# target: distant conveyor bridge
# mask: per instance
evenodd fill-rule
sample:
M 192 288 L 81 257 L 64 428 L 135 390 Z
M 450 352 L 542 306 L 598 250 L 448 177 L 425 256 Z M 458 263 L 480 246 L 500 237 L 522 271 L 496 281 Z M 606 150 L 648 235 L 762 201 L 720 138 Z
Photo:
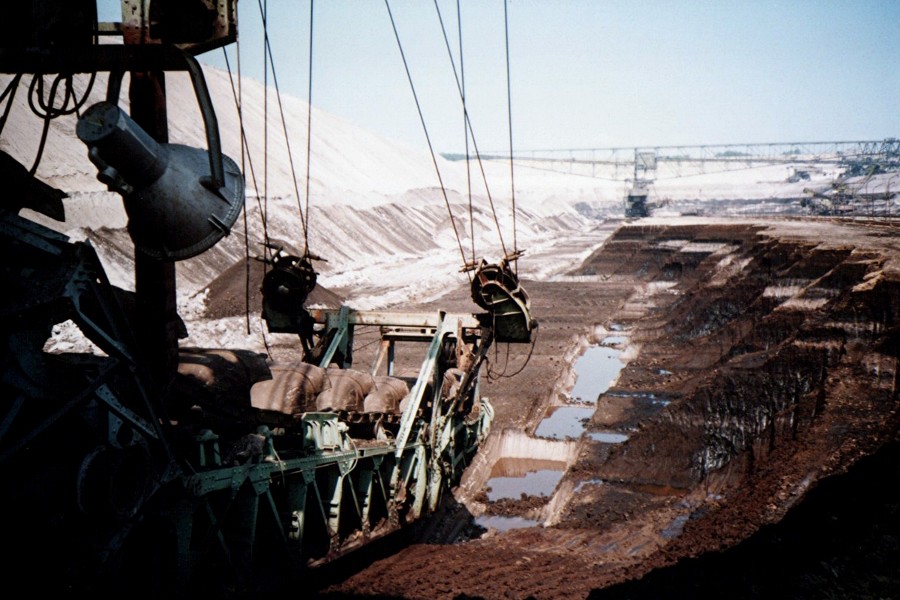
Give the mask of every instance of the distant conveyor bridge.
M 870 158 L 878 160 L 900 158 L 900 138 L 891 137 L 880 140 L 848 141 L 791 142 L 645 146 L 515 150 L 512 155 L 515 160 L 557 163 L 575 163 L 624 165 L 653 156 L 656 161 L 687 162 L 741 162 L 792 163 L 801 160 L 820 162 L 840 162 Z M 510 158 L 509 151 L 482 153 L 482 158 L 497 160 Z M 447 154 L 448 159 L 465 159 L 463 154 Z

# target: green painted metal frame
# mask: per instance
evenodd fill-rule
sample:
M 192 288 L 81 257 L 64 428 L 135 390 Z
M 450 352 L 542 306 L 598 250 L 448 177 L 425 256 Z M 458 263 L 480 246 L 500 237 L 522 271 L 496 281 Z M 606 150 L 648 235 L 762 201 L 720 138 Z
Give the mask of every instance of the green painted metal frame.
M 257 432 L 266 439 L 263 455 L 248 465 L 222 466 L 216 436 L 205 433 L 196 439 L 203 469 L 182 478 L 188 499 L 182 507 L 178 538 L 196 541 L 178 547 L 178 564 L 193 570 L 204 563 L 204 557 L 217 556 L 240 574 L 240 565 L 235 555 L 246 556 L 257 545 L 259 533 L 268 529 L 289 558 L 311 568 L 324 564 L 437 509 L 444 487 L 456 483 L 489 430 L 494 411 L 486 399 L 481 399 L 474 371 L 465 378 L 475 384 L 459 393 L 470 393 L 481 402 L 477 416 L 468 419 L 456 411 L 459 395 L 441 402 L 438 367 L 444 340 L 463 330 L 480 326 L 472 315 L 359 312 L 343 307 L 337 311 L 311 311 L 316 320 L 325 325 L 325 334 L 333 336 L 319 366 L 327 367 L 339 352 L 347 357 L 355 325 L 414 327 L 431 334 L 426 352 L 394 438 L 386 438 L 358 447 L 333 413 L 307 413 L 303 418 L 304 436 L 314 443 L 298 456 L 276 447 L 279 439 L 263 426 Z M 430 388 L 432 413 L 426 421 L 420 410 Z M 317 428 L 330 428 L 330 443 L 324 443 Z M 231 511 L 241 515 L 240 523 L 228 522 Z M 207 530 L 199 536 L 196 530 L 205 526 Z
M 123 369 L 140 370 L 132 355 L 114 299 L 101 292 L 110 288 L 104 278 L 99 286 L 83 272 L 102 274 L 102 267 L 80 269 L 66 290 L 76 319 L 92 340 L 99 340 L 111 357 L 92 383 L 25 438 L 13 441 L 2 455 L 11 455 L 72 409 L 90 403 L 98 426 L 113 445 L 118 431 L 127 426 L 146 443 L 159 445 L 151 483 L 141 500 L 140 513 L 102 540 L 104 560 L 114 561 L 131 533 L 146 523 L 168 522 L 173 531 L 174 546 L 164 552 L 173 556 L 176 584 L 180 589 L 212 570 L 217 579 L 250 580 L 257 556 L 278 547 L 286 564 L 303 567 L 318 566 L 394 531 L 436 509 L 445 486 L 453 484 L 489 428 L 493 411 L 485 401 L 476 419 L 468 421 L 452 409 L 460 398 L 441 399 L 440 359 L 445 340 L 467 329 L 473 338 L 481 335 L 480 324 L 472 314 L 361 312 L 344 307 L 333 311 L 309 311 L 331 339 L 319 365 L 326 367 L 341 356 L 344 368 L 351 363 L 354 327 L 380 326 L 386 329 L 380 360 L 387 359 L 387 373 L 393 372 L 395 342 L 420 343 L 427 348 L 394 437 L 384 436 L 357 446 L 335 413 L 306 413 L 296 431 L 277 434 L 263 425 L 255 433 L 264 438 L 261 454 L 240 465 L 225 465 L 219 434 L 209 429 L 199 430 L 185 453 L 183 444 L 178 451 L 140 378 L 125 377 L 132 385 L 121 386 Z M 80 309 L 80 296 L 89 295 L 100 300 L 101 315 L 108 323 L 96 323 Z M 83 249 L 62 238 L 41 239 L 51 252 Z M 86 244 L 78 258 L 93 267 L 97 257 Z

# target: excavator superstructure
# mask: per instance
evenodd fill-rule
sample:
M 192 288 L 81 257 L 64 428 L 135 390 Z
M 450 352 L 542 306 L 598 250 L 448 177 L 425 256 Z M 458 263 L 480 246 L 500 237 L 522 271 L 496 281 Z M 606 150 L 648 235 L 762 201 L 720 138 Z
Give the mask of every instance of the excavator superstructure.
M 235 1 L 123 0 L 123 23 L 98 25 L 94 1 L 15 1 L 0 42 L 0 71 L 13 75 L 4 95 L 10 103 L 20 79 L 55 77 L 53 85 L 67 87 L 73 73 L 108 72 L 106 101 L 74 109 L 80 116 L 75 130 L 101 181 L 123 198 L 135 247 L 135 293 L 112 285 L 93 247 L 19 214 L 24 207 L 62 221 L 64 192 L 47 185 L 5 152 L 2 165 L 9 184 L 0 207 L 3 299 L 0 303 L 3 363 L 0 453 L 4 529 L 11 554 L 3 569 L 5 581 L 58 592 L 227 595 L 269 590 L 301 580 L 315 569 L 436 512 L 489 432 L 493 413 L 479 386 L 479 373 L 493 342 L 528 343 L 534 327 L 527 296 L 507 263 L 478 267 L 472 296 L 486 312 L 476 314 L 408 313 L 309 308 L 304 305 L 317 280 L 311 257 L 275 252 L 263 284 L 263 318 L 272 334 L 297 335 L 298 347 L 294 360 L 274 362 L 264 354 L 245 349 L 181 347 L 185 328 L 175 309 L 174 262 L 205 252 L 227 234 L 244 206 L 244 179 L 238 164 L 221 152 L 218 127 L 196 54 L 233 42 L 238 34 Z M 206 149 L 169 143 L 165 112 L 164 73 L 185 70 L 191 77 L 208 138 Z M 55 328 L 70 320 L 94 346 L 94 352 L 48 352 L 45 347 Z M 361 366 L 354 356 L 354 337 L 362 328 L 378 331 L 379 345 L 372 364 Z M 119 102 L 124 74 L 130 74 L 129 112 Z M 104 34 L 122 35 L 123 44 L 97 44 Z

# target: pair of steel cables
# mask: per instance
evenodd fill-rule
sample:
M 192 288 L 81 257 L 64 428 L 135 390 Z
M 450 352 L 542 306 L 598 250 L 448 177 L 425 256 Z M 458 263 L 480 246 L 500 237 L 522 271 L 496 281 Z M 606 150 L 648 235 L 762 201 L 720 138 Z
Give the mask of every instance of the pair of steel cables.
M 244 174 L 249 171 L 257 203 L 262 229 L 263 263 L 267 264 L 271 259 L 272 246 L 268 233 L 268 164 L 269 112 L 268 108 L 269 96 L 268 75 L 272 73 L 281 124 L 304 241 L 304 257 L 309 257 L 309 214 L 311 147 L 311 126 L 314 12 L 314 0 L 310 0 L 307 118 L 306 163 L 305 196 L 301 199 L 293 155 L 268 30 L 268 0 L 258 0 L 259 13 L 263 28 L 263 165 L 262 170 L 263 188 L 261 193 L 253 163 L 247 133 L 244 125 L 240 41 L 237 42 L 237 86 L 234 77 L 227 51 L 222 47 L 239 121 L 241 144 L 241 163 Z M 250 294 L 251 260 L 249 227 L 246 210 L 243 219 L 245 247 L 245 311 L 246 331 L 250 334 Z M 268 352 L 269 346 L 263 331 L 263 340 Z
M 447 210 L 464 266 L 471 283 L 471 271 L 477 267 L 475 245 L 473 200 L 469 144 L 470 140 L 480 172 L 504 257 L 514 260 L 518 255 L 516 232 L 515 185 L 513 160 L 512 125 L 508 13 L 506 0 L 503 1 L 506 60 L 508 125 L 510 156 L 510 174 L 512 211 L 513 253 L 508 253 L 478 146 L 466 104 L 462 23 L 460 1 L 456 1 L 459 48 L 459 70 L 456 65 L 438 0 L 434 0 L 434 5 L 453 72 L 462 107 L 465 133 L 465 155 L 467 171 L 467 188 L 472 259 L 467 259 L 455 220 L 425 120 L 390 4 L 390 0 L 385 0 L 385 4 L 426 139 Z
M 503 238 L 503 234 L 468 111 L 466 102 L 460 0 L 456 1 L 459 44 L 460 69 L 457 70 L 447 32 L 438 2 L 434 0 L 434 4 L 451 64 L 463 111 L 465 131 L 465 153 L 467 172 L 468 203 L 472 256 L 471 261 L 467 261 L 434 151 L 393 15 L 389 0 L 385 0 L 386 6 L 407 76 L 440 185 L 443 196 L 464 265 L 463 269 L 472 283 L 472 272 L 478 268 L 475 247 L 473 200 L 469 148 L 470 138 L 499 239 L 503 256 L 501 264 L 512 262 L 514 273 L 518 276 L 517 259 L 521 255 L 517 245 L 515 192 L 514 163 L 513 159 L 512 114 L 509 43 L 509 23 L 507 1 L 503 0 L 504 12 L 505 58 L 507 93 L 507 113 L 513 244 L 513 253 L 508 252 Z M 509 343 L 507 347 L 504 368 L 497 373 L 488 366 L 489 379 L 496 380 L 502 377 L 511 377 L 521 372 L 530 361 L 536 342 L 536 337 L 532 340 L 528 354 L 523 364 L 513 373 L 506 373 L 509 366 Z M 495 359 L 499 359 L 499 350 L 495 344 Z
M 476 260 L 470 146 L 471 142 L 505 260 L 515 260 L 519 255 L 517 244 L 510 73 L 508 9 L 504 0 L 504 27 L 505 35 L 508 131 L 510 152 L 509 160 L 512 210 L 513 252 L 508 252 L 466 104 L 463 53 L 461 8 L 459 0 L 456 4 L 458 28 L 460 67 L 458 71 L 438 1 L 433 1 L 452 68 L 463 111 L 465 135 L 468 203 L 471 247 L 471 259 L 467 258 L 448 197 L 437 159 L 389 0 L 385 0 L 385 4 L 432 160 L 453 231 L 470 284 L 472 279 L 471 271 L 477 267 Z M 293 183 L 304 239 L 304 256 L 309 257 L 309 216 L 311 148 L 311 126 L 314 24 L 314 0 L 310 0 L 309 30 L 306 161 L 305 196 L 305 211 L 299 192 L 298 183 L 268 31 L 268 11 L 267 0 L 257 0 L 263 28 L 264 92 L 263 189 L 261 194 L 259 188 L 243 121 L 241 89 L 240 46 L 238 41 L 238 83 L 236 89 L 227 52 L 225 58 L 241 128 L 241 153 L 242 167 L 245 173 L 248 166 L 255 193 L 263 231 L 263 243 L 266 260 L 271 249 L 268 236 L 268 79 L 270 63 Z M 249 312 L 250 290 L 250 253 L 249 230 L 246 211 L 244 217 L 245 251 L 245 309 L 248 334 L 250 327 Z

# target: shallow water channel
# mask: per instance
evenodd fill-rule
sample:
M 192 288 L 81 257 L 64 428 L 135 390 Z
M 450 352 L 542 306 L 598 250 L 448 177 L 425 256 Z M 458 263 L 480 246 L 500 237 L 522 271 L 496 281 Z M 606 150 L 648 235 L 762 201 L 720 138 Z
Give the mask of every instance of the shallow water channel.
M 488 499 L 494 501 L 506 498 L 513 499 L 519 499 L 522 494 L 538 496 L 547 495 L 551 493 L 561 478 L 566 466 L 565 461 L 546 460 L 531 458 L 518 458 L 502 457 L 493 466 L 489 483 Z
M 627 337 L 620 335 L 615 335 L 604 339 L 600 344 L 587 347 L 582 355 L 575 361 L 574 368 L 576 379 L 572 391 L 568 394 L 571 404 L 550 407 L 535 432 L 536 437 L 556 439 L 578 438 L 583 434 L 586 422 L 590 419 L 595 410 L 598 398 L 610 388 L 625 365 L 621 358 L 622 351 L 614 346 L 621 345 L 627 342 Z
M 549 407 L 531 439 L 545 448 L 549 444 L 570 444 L 584 436 L 586 425 L 595 411 L 598 398 L 607 391 L 616 380 L 625 363 L 622 359 L 623 351 L 618 347 L 627 344 L 626 335 L 615 335 L 587 348 L 574 364 L 575 383 L 568 395 L 568 404 Z M 486 485 L 488 500 L 493 501 L 505 499 L 517 500 L 527 496 L 551 497 L 567 466 L 567 461 L 542 459 L 537 451 L 523 456 L 512 457 L 502 453 L 493 467 Z M 501 531 L 538 525 L 538 521 L 519 516 L 483 515 L 475 520 L 481 526 Z M 613 444 L 624 442 L 629 437 L 622 432 L 609 431 L 588 433 L 594 442 Z

